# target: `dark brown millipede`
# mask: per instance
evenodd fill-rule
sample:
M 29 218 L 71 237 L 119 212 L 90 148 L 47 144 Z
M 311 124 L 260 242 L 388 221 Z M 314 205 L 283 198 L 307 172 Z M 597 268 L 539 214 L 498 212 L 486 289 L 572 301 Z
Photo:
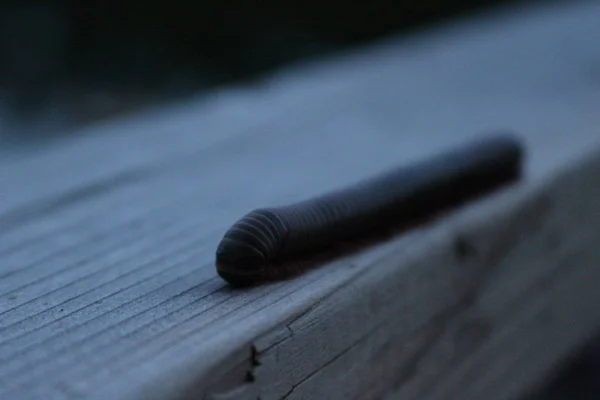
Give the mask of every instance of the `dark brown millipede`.
M 497 134 L 440 154 L 418 163 L 396 169 L 337 191 L 283 207 L 256 209 L 237 221 L 225 234 L 217 249 L 216 256 L 217 271 L 221 277 L 233 284 L 249 284 L 275 274 L 279 260 L 288 259 L 329 248 L 339 242 L 360 238 L 384 230 L 404 220 L 418 218 L 457 203 L 468 200 L 519 178 L 522 166 L 523 148 L 518 138 L 510 134 Z

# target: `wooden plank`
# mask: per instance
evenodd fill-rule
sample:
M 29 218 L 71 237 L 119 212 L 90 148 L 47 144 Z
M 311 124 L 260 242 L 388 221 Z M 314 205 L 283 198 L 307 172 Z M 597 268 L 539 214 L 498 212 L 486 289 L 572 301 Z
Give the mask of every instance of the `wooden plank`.
M 287 310 L 287 318 L 266 334 L 241 346 L 238 356 L 192 377 L 186 372 L 203 366 L 196 361 L 157 381 L 145 395 L 156 394 L 158 398 L 187 379 L 197 380 L 186 394 L 209 392 L 216 399 L 239 398 L 377 398 L 396 386 L 390 397 L 404 399 L 477 398 L 510 399 L 526 392 L 573 349 L 591 337 L 600 322 L 600 312 L 593 306 L 600 298 L 595 284 L 600 273 L 596 267 L 600 252 L 596 245 L 600 232 L 600 214 L 596 209 L 599 198 L 600 151 L 593 156 L 549 181 L 530 186 L 525 185 L 450 217 L 434 228 L 415 233 L 377 248 L 371 256 L 357 261 L 359 272 L 332 292 L 315 296 L 316 283 L 299 294 L 308 305 L 299 310 L 285 301 L 261 311 L 262 319 Z M 227 332 L 236 324 L 229 322 L 209 329 L 213 334 L 194 339 L 179 348 L 181 358 L 197 346 L 218 349 L 234 345 L 237 332 Z M 472 250 L 465 255 L 456 248 L 465 241 Z M 207 350 L 202 357 L 203 362 L 209 360 L 212 352 Z M 248 372 L 255 378 L 251 383 L 243 380 Z M 349 268 L 343 261 L 331 268 Z M 260 325 L 243 327 L 262 329 Z
M 286 398 L 327 394 L 332 398 L 377 397 L 393 388 L 400 398 L 436 397 L 445 392 L 468 400 L 491 388 L 499 399 L 524 390 L 593 329 L 598 317 L 592 307 L 594 272 L 588 265 L 598 256 L 595 249 L 598 191 L 592 180 L 598 172 L 597 156 L 581 157 L 599 146 L 598 114 L 600 87 L 596 71 L 599 3 L 583 1 L 539 9 L 517 9 L 484 19 L 445 28 L 410 40 L 398 39 L 338 59 L 302 66 L 243 89 L 233 89 L 145 120 L 146 116 L 94 128 L 80 139 L 2 163 L 0 181 L 4 190 L 0 208 L 0 398 L 167 398 L 180 396 L 226 398 Z M 491 129 L 510 128 L 524 135 L 529 150 L 525 181 L 514 189 L 350 258 L 342 259 L 294 280 L 241 291 L 231 289 L 216 276 L 213 263 L 215 245 L 231 222 L 253 207 L 285 203 L 350 183 L 393 165 L 410 162 Z M 543 325 L 537 349 L 552 349 L 546 355 L 514 344 L 525 334 L 513 330 L 524 325 L 531 336 Z M 524 381 L 512 375 L 510 356 L 531 355 Z M 457 259 L 455 248 L 457 234 L 478 250 L 467 260 Z M 568 335 L 558 326 L 581 309 L 587 318 L 576 318 Z M 502 370 L 484 372 L 480 363 L 490 361 Z M 461 381 L 476 371 L 471 390 Z M 546 306 L 550 317 L 532 318 Z M 560 263 L 570 257 L 575 269 Z M 548 241 L 559 244 L 543 252 Z M 246 384 L 249 371 L 256 380 Z M 567 302 L 560 294 L 573 293 Z

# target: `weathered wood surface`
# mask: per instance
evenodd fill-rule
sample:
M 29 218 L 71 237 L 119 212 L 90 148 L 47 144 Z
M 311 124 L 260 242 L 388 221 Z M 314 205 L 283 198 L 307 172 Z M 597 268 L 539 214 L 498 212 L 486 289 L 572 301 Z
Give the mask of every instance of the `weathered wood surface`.
M 247 87 L 227 90 L 168 110 L 92 128 L 77 139 L 32 152 L 7 154 L 0 163 L 0 398 L 257 398 L 378 398 L 384 394 L 401 399 L 508 399 L 528 388 L 595 329 L 600 319 L 598 283 L 600 178 L 600 57 L 600 4 L 592 0 L 504 13 L 409 39 L 397 39 L 340 59 L 302 66 Z M 524 135 L 529 150 L 525 181 L 514 188 L 350 258 L 342 259 L 294 280 L 246 290 L 232 290 L 215 275 L 214 248 L 229 224 L 253 207 L 280 204 L 345 185 L 386 168 L 410 162 L 485 131 L 508 128 Z

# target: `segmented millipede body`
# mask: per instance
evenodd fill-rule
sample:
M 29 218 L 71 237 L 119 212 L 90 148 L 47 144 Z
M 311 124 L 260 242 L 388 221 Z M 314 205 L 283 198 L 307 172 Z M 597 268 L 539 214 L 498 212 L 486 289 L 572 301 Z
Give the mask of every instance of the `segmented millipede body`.
M 337 242 L 355 239 L 384 229 L 403 220 L 417 218 L 452 204 L 470 199 L 516 179 L 520 176 L 523 153 L 522 146 L 517 138 L 509 134 L 497 134 L 437 155 L 418 163 L 396 169 L 337 191 L 283 207 L 257 209 L 246 215 L 234 224 L 225 234 L 217 249 L 216 256 L 217 272 L 228 282 L 238 284 L 248 284 L 270 274 L 272 268 L 277 268 L 277 261 L 331 247 Z

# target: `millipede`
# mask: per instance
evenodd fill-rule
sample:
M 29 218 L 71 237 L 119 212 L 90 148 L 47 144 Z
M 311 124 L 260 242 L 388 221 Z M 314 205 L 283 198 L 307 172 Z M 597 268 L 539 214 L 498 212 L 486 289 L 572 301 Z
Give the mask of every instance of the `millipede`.
M 364 238 L 386 231 L 399 224 L 419 219 L 482 195 L 518 179 L 521 175 L 523 152 L 523 146 L 518 137 L 509 133 L 498 133 L 443 152 L 416 163 L 394 169 L 339 190 L 285 206 L 255 209 L 237 221 L 225 234 L 217 248 L 216 255 L 216 266 L 218 274 L 229 283 L 236 285 L 246 285 L 270 278 L 288 275 L 284 260 L 291 260 L 331 248 L 336 244 Z

